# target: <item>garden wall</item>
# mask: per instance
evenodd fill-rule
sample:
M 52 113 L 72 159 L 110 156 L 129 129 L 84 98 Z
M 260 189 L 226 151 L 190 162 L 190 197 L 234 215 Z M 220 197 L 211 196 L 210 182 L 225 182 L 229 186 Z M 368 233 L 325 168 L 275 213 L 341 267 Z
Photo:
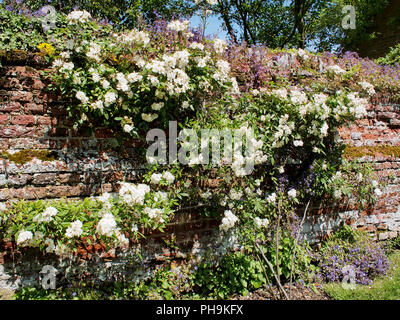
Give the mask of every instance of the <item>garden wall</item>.
M 118 182 L 124 181 L 135 182 L 142 171 L 139 148 L 143 147 L 137 141 L 125 142 L 122 146 L 111 131 L 97 126 L 91 133 L 89 128 L 74 130 L 66 112 L 65 102 L 58 97 L 47 92 L 45 77 L 40 73 L 47 70 L 42 57 L 21 52 L 21 57 L 11 56 L 12 63 L 5 61 L 0 71 L 0 202 L 16 199 L 37 200 L 41 199 L 72 198 L 80 198 L 99 195 L 105 192 L 113 192 L 118 190 Z M 178 213 L 169 225 L 166 235 L 155 232 L 148 234 L 146 242 L 150 250 L 159 253 L 158 259 L 170 256 L 169 250 L 158 248 L 159 244 L 165 244 L 163 239 L 174 235 L 176 242 L 184 246 L 203 235 L 209 235 L 219 223 L 213 219 L 201 218 L 198 213 L 189 210 Z M 91 252 L 82 248 L 81 256 L 90 258 Z M 0 264 L 2 258 L 0 253 Z
M 42 57 L 21 53 L 21 57 L 13 56 L 10 63 L 4 58 L 3 66 L 0 70 L 0 202 L 16 199 L 34 200 L 38 199 L 69 198 L 79 198 L 98 195 L 104 192 L 117 191 L 118 182 L 122 180 L 134 182 L 141 173 L 141 160 L 139 149 L 144 147 L 137 141 L 131 141 L 120 145 L 113 133 L 104 128 L 98 127 L 74 130 L 65 109 L 66 101 L 45 91 L 47 84 L 41 72 L 46 70 L 46 65 Z M 380 182 L 385 184 L 382 195 L 374 207 L 360 213 L 341 204 L 326 208 L 313 208 L 312 212 L 304 225 L 303 232 L 312 241 L 318 240 L 342 223 L 346 222 L 370 232 L 379 240 L 395 237 L 400 230 L 400 105 L 379 103 L 369 106 L 368 117 L 347 128 L 341 128 L 339 133 L 341 137 L 349 146 L 346 150 L 346 156 L 359 158 L 364 161 L 373 162 L 380 178 Z M 184 258 L 192 249 L 193 241 L 197 239 L 205 243 L 209 242 L 220 221 L 207 218 L 200 218 L 199 214 L 190 210 L 177 213 L 165 234 L 155 233 L 149 234 L 144 245 L 147 262 L 175 258 Z M 33 270 L 36 260 L 25 258 L 26 263 L 22 264 L 19 271 L 10 269 L 12 264 L 9 254 L 15 244 L 7 243 L 0 251 L 0 282 L 10 278 L 10 274 L 20 274 Z M 81 258 L 89 260 L 97 250 L 91 246 L 83 246 L 79 249 Z M 174 234 L 180 250 L 170 251 L 163 240 L 169 239 Z M 112 266 L 118 266 L 121 261 L 117 260 Z M 103 258 L 112 259 L 112 254 Z M 111 267 L 110 276 L 115 271 Z
M 30 200 L 66 198 L 84 198 L 118 190 L 118 182 L 124 181 L 135 182 L 142 171 L 139 148 L 143 147 L 136 141 L 125 142 L 122 146 L 110 130 L 98 126 L 90 133 L 90 128 L 74 130 L 66 112 L 65 101 L 45 90 L 47 84 L 42 72 L 48 70 L 42 57 L 21 52 L 21 57 L 13 55 L 10 62 L 3 61 L 3 66 L 0 70 L 0 202 L 22 199 Z M 163 234 L 156 231 L 144 231 L 147 239 L 141 244 L 143 261 L 138 262 L 128 253 L 116 255 L 114 251 L 102 252 L 96 246 L 84 245 L 78 248 L 78 258 L 72 263 L 80 266 L 73 270 L 75 279 L 89 278 L 107 280 L 124 279 L 127 273 L 136 279 L 146 275 L 146 266 L 172 259 L 178 260 L 186 258 L 193 248 L 193 241 L 200 240 L 204 248 L 211 240 L 220 221 L 203 217 L 189 209 L 177 213 Z M 2 288 L 6 290 L 14 289 L 20 285 L 34 285 L 38 283 L 39 272 L 44 265 L 56 265 L 60 275 L 70 265 L 71 261 L 64 264 L 59 262 L 57 256 L 48 255 L 44 257 L 33 249 L 26 252 L 16 253 L 14 243 L 0 243 L 0 300 Z M 173 237 L 178 248 L 172 249 L 165 243 Z M 99 264 L 99 256 L 104 263 Z
M 99 127 L 89 128 L 74 130 L 66 112 L 65 103 L 61 98 L 51 94 L 46 89 L 46 81 L 41 73 L 47 69 L 42 56 L 24 54 L 20 57 L 14 55 L 8 64 L 6 60 L 0 74 L 0 201 L 15 199 L 35 200 L 66 197 L 71 198 L 87 197 L 118 190 L 118 180 L 135 181 L 141 172 L 139 148 L 144 147 L 137 141 L 125 142 L 122 146 L 108 129 Z M 316 209 L 311 224 L 306 224 L 304 232 L 309 234 L 311 238 L 321 235 L 343 220 L 372 232 L 385 231 L 379 235 L 380 239 L 396 236 L 396 232 L 400 231 L 400 142 L 400 106 L 395 104 L 370 104 L 367 118 L 358 120 L 356 124 L 340 130 L 340 137 L 350 146 L 346 151 L 346 156 L 359 158 L 364 161 L 373 162 L 382 182 L 387 185 L 376 205 L 367 212 L 346 211 L 343 207 L 339 206 L 340 211 L 345 210 L 341 217 L 326 213 L 338 210 Z M 178 214 L 171 231 L 178 233 L 177 242 L 189 240 L 187 231 L 193 230 L 205 232 L 212 230 L 218 225 L 217 221 L 200 219 L 194 212 Z
M 304 226 L 303 232 L 308 235 L 309 239 L 320 239 L 343 223 L 350 224 L 362 230 L 370 232 L 372 236 L 378 240 L 384 240 L 396 237 L 400 230 L 400 104 L 382 103 L 369 105 L 367 118 L 358 120 L 352 126 L 339 129 L 340 138 L 348 145 L 344 153 L 346 158 L 353 159 L 357 158 L 361 161 L 373 163 L 376 172 L 379 178 L 379 186 L 382 190 L 382 194 L 375 205 L 367 210 L 361 212 L 347 208 L 342 204 L 334 205 L 330 208 L 314 208 L 314 213 Z

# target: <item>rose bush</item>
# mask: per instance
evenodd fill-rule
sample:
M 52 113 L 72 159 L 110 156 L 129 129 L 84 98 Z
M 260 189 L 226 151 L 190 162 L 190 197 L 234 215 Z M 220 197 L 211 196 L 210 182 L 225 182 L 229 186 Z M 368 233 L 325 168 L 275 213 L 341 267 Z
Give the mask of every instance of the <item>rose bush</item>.
M 0 208 L 0 216 L 1 240 L 14 239 L 18 247 L 38 247 L 45 252 L 54 253 L 62 257 L 66 257 L 75 252 L 84 239 L 89 244 L 102 243 L 107 250 L 114 249 L 127 250 L 131 241 L 135 242 L 144 236 L 144 230 L 163 230 L 173 216 L 173 208 L 178 204 L 176 199 L 178 195 L 175 191 L 167 190 L 159 183 L 150 185 L 144 184 L 121 183 L 119 194 L 111 194 L 107 193 L 95 198 L 88 198 L 82 201 L 70 201 L 58 200 L 50 202 L 44 201 L 38 201 L 30 203 L 22 201 L 11 204 L 8 208 L 4 205 Z M 164 172 L 162 176 L 167 177 L 165 187 L 176 177 L 169 172 Z

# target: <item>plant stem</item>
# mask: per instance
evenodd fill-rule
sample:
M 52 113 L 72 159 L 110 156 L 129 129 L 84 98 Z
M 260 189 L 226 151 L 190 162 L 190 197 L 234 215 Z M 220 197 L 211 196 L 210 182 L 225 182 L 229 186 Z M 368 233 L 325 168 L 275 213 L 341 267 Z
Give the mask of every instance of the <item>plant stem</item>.
M 298 243 L 300 236 L 301 231 L 305 220 L 306 214 L 308 210 L 311 200 L 309 200 L 304 211 L 304 212 L 299 228 L 298 232 L 296 236 L 295 243 L 294 252 L 292 258 L 291 265 L 290 280 L 289 293 L 289 297 L 291 296 L 291 292 L 293 273 L 294 264 L 297 248 Z
M 276 261 L 277 276 L 280 283 L 280 277 L 279 258 L 279 248 L 280 236 L 279 238 L 280 228 L 281 210 L 281 198 L 278 203 L 278 216 L 276 232 L 276 237 L 275 241 L 276 249 Z
M 272 295 L 274 300 L 277 300 L 277 298 L 273 289 L 271 282 L 270 283 L 269 278 L 266 271 L 264 266 L 259 256 L 257 254 L 256 256 L 257 258 L 260 263 L 261 266 L 263 270 L 264 274 L 265 275 L 268 287 Z
M 257 248 L 260 252 L 263 258 L 266 262 L 268 266 L 273 274 L 277 282 L 278 286 L 283 294 L 288 301 L 289 298 L 285 290 L 281 284 L 279 279 L 276 273 L 273 268 L 272 264 L 269 261 L 265 256 L 263 252 L 259 246 L 258 243 L 255 243 L 255 244 Z

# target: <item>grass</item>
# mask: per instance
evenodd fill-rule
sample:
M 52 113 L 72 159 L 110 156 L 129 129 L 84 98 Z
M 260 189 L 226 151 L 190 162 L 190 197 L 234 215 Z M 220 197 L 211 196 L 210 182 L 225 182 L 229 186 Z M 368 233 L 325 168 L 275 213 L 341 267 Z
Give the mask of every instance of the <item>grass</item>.
M 367 286 L 359 285 L 353 290 L 343 289 L 340 283 L 331 283 L 324 286 L 324 289 L 331 298 L 335 300 L 400 300 L 400 250 L 393 253 L 389 256 L 390 263 L 391 265 L 387 275 L 376 279 L 372 284 Z

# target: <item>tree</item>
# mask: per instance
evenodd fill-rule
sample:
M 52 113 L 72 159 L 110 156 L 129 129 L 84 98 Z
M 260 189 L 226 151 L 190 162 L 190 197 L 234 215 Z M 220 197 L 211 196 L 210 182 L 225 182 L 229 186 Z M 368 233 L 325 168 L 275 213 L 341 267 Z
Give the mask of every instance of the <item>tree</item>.
M 301 48 L 308 47 L 316 50 L 351 49 L 356 49 L 358 43 L 372 36 L 369 29 L 377 15 L 386 7 L 390 0 L 334 0 L 330 1 L 322 0 L 218 0 L 216 5 L 211 7 L 214 13 L 221 19 L 226 30 L 234 42 L 244 41 L 248 44 L 263 44 L 273 47 L 296 47 Z M 344 29 L 341 23 L 346 14 L 341 10 L 347 5 L 353 5 L 356 11 L 357 29 Z
M 319 17 L 320 13 L 327 5 L 330 1 L 316 0 L 270 0 L 266 1 L 260 0 L 218 0 L 217 5 L 213 7 L 214 12 L 221 18 L 227 31 L 231 37 L 233 41 L 244 41 L 249 44 L 258 44 L 262 43 L 272 47 L 296 46 L 304 48 L 308 42 L 307 35 L 313 32 L 312 28 Z
M 370 41 L 376 36 L 372 30 L 375 24 L 376 19 L 386 8 L 391 1 L 392 0 L 336 0 L 339 7 L 343 7 L 345 5 L 353 5 L 356 9 L 356 28 L 345 30 L 341 29 L 336 38 L 331 39 L 340 43 L 343 49 L 355 51 L 359 48 L 360 44 Z

